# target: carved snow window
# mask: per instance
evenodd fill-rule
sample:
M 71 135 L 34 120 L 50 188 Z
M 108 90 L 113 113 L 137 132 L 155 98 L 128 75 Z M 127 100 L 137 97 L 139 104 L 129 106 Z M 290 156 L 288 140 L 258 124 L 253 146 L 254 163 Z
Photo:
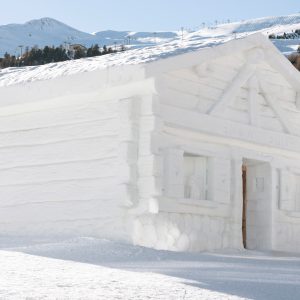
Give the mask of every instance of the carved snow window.
M 293 172 L 285 170 L 281 170 L 280 183 L 280 209 L 288 211 L 300 211 L 300 174 L 297 174 Z
M 230 203 L 230 179 L 231 177 L 230 160 L 225 158 L 213 157 L 209 157 L 201 155 L 193 154 L 186 152 L 179 148 L 169 148 L 164 150 L 164 163 L 163 186 L 163 192 L 164 196 L 171 198 L 197 200 L 206 200 L 228 204 Z
M 208 161 L 207 157 L 185 154 L 183 160 L 184 164 L 183 169 L 184 167 L 184 198 L 188 199 L 207 200 L 208 192 Z

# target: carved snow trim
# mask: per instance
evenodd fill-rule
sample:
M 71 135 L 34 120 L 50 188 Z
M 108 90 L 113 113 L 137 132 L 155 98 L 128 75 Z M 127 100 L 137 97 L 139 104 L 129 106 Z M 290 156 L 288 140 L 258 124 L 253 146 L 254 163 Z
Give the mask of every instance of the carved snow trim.
M 266 84 L 261 78 L 260 83 L 260 88 L 262 95 L 267 103 L 271 108 L 272 109 L 282 125 L 286 133 L 293 134 L 293 128 L 289 121 L 288 122 L 288 117 L 282 108 L 280 107 L 278 102 L 276 98 L 277 98 L 275 94 L 271 95 L 268 91 L 267 86 L 266 88 Z
M 245 84 L 254 73 L 256 69 L 256 65 L 246 63 L 243 66 L 238 73 L 237 73 L 232 82 L 225 90 L 221 97 L 220 97 L 219 101 L 215 102 L 211 108 L 209 109 L 207 113 L 212 115 L 216 113 L 221 112 L 229 105 L 234 101 L 238 93 L 240 88 Z

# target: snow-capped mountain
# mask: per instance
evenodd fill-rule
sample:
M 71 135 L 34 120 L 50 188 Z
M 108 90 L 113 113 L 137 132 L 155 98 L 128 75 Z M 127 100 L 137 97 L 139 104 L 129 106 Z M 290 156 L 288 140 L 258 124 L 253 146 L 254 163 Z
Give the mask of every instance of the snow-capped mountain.
M 194 32 L 144 32 L 116 31 L 110 30 L 97 32 L 92 34 L 83 32 L 75 29 L 65 24 L 50 18 L 45 18 L 28 22 L 22 25 L 18 24 L 13 24 L 0 26 L 0 58 L 6 52 L 16 55 L 20 53 L 20 44 L 24 50 L 26 46 L 31 47 L 37 45 L 40 47 L 47 45 L 60 45 L 66 43 L 80 43 L 88 46 L 97 43 L 101 46 L 105 45 L 124 44 L 130 45 L 131 48 L 153 48 L 145 51 L 162 57 L 184 52 L 192 51 L 207 45 L 213 44 L 236 37 L 241 37 L 258 32 L 268 36 L 273 33 L 276 35 L 285 32 L 290 33 L 300 28 L 300 14 L 277 17 L 269 17 L 225 24 L 219 24 L 218 26 L 206 27 Z M 295 51 L 300 46 L 300 37 L 292 39 L 278 39 L 272 40 L 279 50 L 285 54 Z M 125 56 L 131 57 L 131 51 Z
M 89 34 L 79 31 L 60 22 L 53 19 L 47 18 L 42 18 L 44 19 L 30 21 L 24 24 L 12 24 L 0 26 L 0 57 L 6 52 L 13 54 L 20 52 L 19 46 L 27 47 L 32 47 L 36 45 L 40 46 L 61 44 L 64 42 L 71 42 L 79 40 L 87 40 L 91 37 Z
M 20 54 L 21 48 L 37 46 L 42 47 L 46 45 L 53 45 L 57 46 L 67 43 L 71 44 L 78 43 L 88 46 L 97 43 L 101 46 L 105 45 L 110 46 L 117 44 L 121 44 L 130 45 L 131 48 L 138 48 L 148 46 L 153 46 L 182 39 L 182 32 L 175 31 L 147 32 L 117 31 L 109 30 L 92 33 L 93 34 L 80 31 L 54 19 L 49 18 L 36 19 L 23 24 L 12 24 L 0 26 L 0 58 L 6 52 L 17 55 Z M 293 14 L 293 15 L 274 17 L 268 17 L 224 24 L 220 24 L 216 26 L 203 28 L 198 31 L 190 33 L 184 31 L 184 37 L 196 38 L 202 42 L 204 38 L 219 37 L 223 37 L 235 34 L 249 34 L 255 32 L 261 32 L 266 35 L 273 33 L 277 34 L 285 32 L 291 32 L 300 28 L 300 14 Z M 299 39 L 293 40 L 275 40 L 274 43 L 282 52 L 287 53 L 295 50 L 300 43 Z
M 30 48 L 36 45 L 39 47 L 43 47 L 47 45 L 51 46 L 53 45 L 58 46 L 67 43 L 72 44 L 79 43 L 89 47 L 93 44 L 97 43 L 101 46 L 106 45 L 108 46 L 116 44 L 129 44 L 132 46 L 148 46 L 163 42 L 166 42 L 177 37 L 179 35 L 175 32 L 159 32 L 155 33 L 151 32 L 111 31 L 111 30 L 97 32 L 93 34 L 82 32 L 63 23 L 51 18 L 41 18 L 43 19 L 33 20 L 23 24 L 12 24 L 0 26 L 0 58 L 6 52 L 17 55 L 21 53 L 20 45 L 24 50 L 26 46 Z

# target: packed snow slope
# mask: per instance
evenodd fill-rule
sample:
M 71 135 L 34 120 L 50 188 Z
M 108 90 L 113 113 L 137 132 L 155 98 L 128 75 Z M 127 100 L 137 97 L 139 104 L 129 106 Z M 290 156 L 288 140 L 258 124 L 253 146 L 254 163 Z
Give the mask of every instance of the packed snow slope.
M 198 254 L 161 251 L 104 240 L 88 238 L 79 238 L 48 243 L 44 241 L 24 241 L 17 246 L 12 239 L 6 240 L 2 238 L 0 242 L 0 299 L 132 299 L 169 299 L 214 300 L 235 299 L 278 300 L 284 299 L 295 300 L 300 300 L 300 257 L 294 256 L 287 256 L 281 253 L 267 253 L 247 251 L 220 253 L 206 253 Z
M 159 32 L 155 33 L 151 32 L 114 31 L 110 30 L 97 32 L 93 34 L 82 32 L 63 23 L 51 18 L 44 18 L 30 21 L 24 24 L 12 24 L 0 26 L 0 57 L 3 57 L 6 52 L 13 55 L 20 55 L 21 47 L 22 45 L 24 51 L 26 47 L 32 48 L 34 46 L 43 47 L 47 45 L 50 46 L 54 45 L 55 46 L 79 43 L 89 47 L 93 44 L 105 45 L 124 44 L 130 44 L 130 46 L 147 46 L 168 41 L 177 37 L 179 33 L 173 32 Z
M 221 24 L 217 26 L 213 27 L 204 28 L 199 32 L 202 36 L 209 37 L 219 37 L 234 34 L 238 35 L 241 34 L 261 33 L 267 36 L 271 34 L 275 34 L 276 35 L 285 33 L 291 33 L 296 30 L 300 28 L 300 13 L 294 14 L 285 16 L 273 17 L 267 17 L 225 24 Z M 300 37 L 295 39 L 279 40 L 273 40 L 273 42 L 282 53 L 288 53 L 292 52 L 296 50 L 300 43 Z
M 290 32 L 293 30 L 300 29 L 300 14 L 296 14 L 282 17 L 271 17 L 220 25 L 215 27 L 205 28 L 195 32 L 186 33 L 182 36 L 178 36 L 170 41 L 166 42 L 161 41 L 153 46 L 140 47 L 131 49 L 124 52 L 96 57 L 50 64 L 39 66 L 16 68 L 9 68 L 0 70 L 0 86 L 4 86 L 33 81 L 38 80 L 45 80 L 57 77 L 101 69 L 117 65 L 134 64 L 139 64 L 157 60 L 164 58 L 205 48 L 219 45 L 235 39 L 239 39 L 256 33 L 260 33 L 266 35 L 273 33 L 279 34 L 283 32 Z M 292 39 L 290 40 L 273 40 L 274 44 L 284 53 L 294 52 L 300 43 L 300 39 Z M 103 39 L 108 39 L 111 34 L 116 40 L 120 38 L 119 33 L 116 32 L 96 33 Z M 146 34 L 136 33 L 140 37 L 146 39 Z M 85 34 L 77 31 L 78 36 Z M 0 42 L 1 49 L 2 42 Z M 165 33 L 168 38 L 170 37 Z

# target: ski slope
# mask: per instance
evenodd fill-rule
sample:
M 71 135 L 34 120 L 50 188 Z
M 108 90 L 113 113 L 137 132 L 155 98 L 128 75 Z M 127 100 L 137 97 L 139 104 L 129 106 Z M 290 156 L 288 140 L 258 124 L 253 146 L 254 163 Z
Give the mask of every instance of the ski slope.
M 300 13 L 285 16 L 273 17 L 267 17 L 226 24 L 221 24 L 217 26 L 205 28 L 198 32 L 201 36 L 210 37 L 218 37 L 227 36 L 233 34 L 237 35 L 242 34 L 261 33 L 267 36 L 271 34 L 275 34 L 276 35 L 285 33 L 290 33 L 300 28 Z M 300 43 L 300 39 L 290 40 L 274 40 L 273 42 L 280 51 L 285 54 L 295 51 Z

